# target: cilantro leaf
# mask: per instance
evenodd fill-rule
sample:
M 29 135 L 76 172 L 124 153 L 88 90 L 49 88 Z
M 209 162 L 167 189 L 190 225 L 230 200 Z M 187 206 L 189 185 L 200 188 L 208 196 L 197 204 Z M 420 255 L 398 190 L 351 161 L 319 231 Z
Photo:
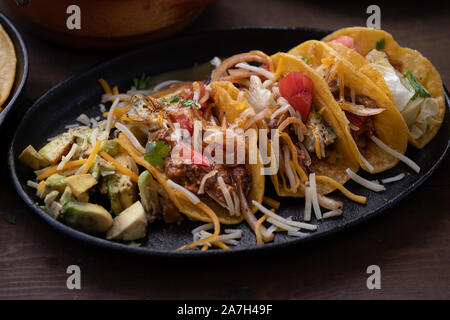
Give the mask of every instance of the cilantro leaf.
M 152 165 L 158 167 L 160 167 L 164 165 L 164 161 L 169 155 L 170 151 L 170 147 L 166 142 L 162 141 L 153 141 L 146 144 L 146 152 L 144 158 L 144 159 Z
M 169 100 L 164 100 L 166 99 L 160 98 L 160 100 L 166 105 L 173 104 L 181 101 L 182 103 L 184 100 L 182 98 L 177 95 L 172 96 Z
M 16 217 L 14 215 L 6 213 L 6 214 L 3 215 L 3 217 L 8 223 L 13 224 L 15 225 L 16 223 Z
M 376 50 L 381 51 L 383 51 L 385 48 L 385 38 L 383 38 L 379 39 L 376 43 Z
M 149 83 L 150 77 L 145 75 L 146 74 L 142 74 L 141 77 L 142 78 L 134 78 L 133 81 L 134 86 L 136 89 L 137 90 L 148 90 L 149 88 Z
M 404 77 L 406 77 L 409 81 L 409 82 L 415 91 L 415 93 L 411 99 L 411 100 L 415 100 L 418 96 L 423 98 L 427 97 L 431 97 L 431 96 L 427 89 L 422 86 L 422 85 L 414 75 L 413 75 L 409 70 L 404 73 Z
M 185 100 L 181 100 L 181 104 L 184 106 L 190 106 L 195 105 L 195 101 L 191 99 L 186 101 Z
M 185 100 L 181 97 L 177 95 L 173 95 L 169 100 L 166 100 L 162 98 L 159 99 L 166 105 L 177 103 L 179 103 L 183 105 L 188 107 L 191 106 L 195 106 L 195 101 L 191 99 L 189 100 Z
M 311 56 L 308 56 L 303 59 L 306 64 L 308 64 L 311 58 Z

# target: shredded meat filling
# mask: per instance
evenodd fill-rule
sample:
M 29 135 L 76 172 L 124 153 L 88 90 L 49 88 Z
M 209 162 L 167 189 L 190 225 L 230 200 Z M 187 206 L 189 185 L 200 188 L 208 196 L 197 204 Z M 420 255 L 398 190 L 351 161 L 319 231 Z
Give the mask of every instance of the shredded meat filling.
M 202 178 L 209 172 L 216 169 L 218 173 L 212 177 L 206 180 L 205 189 L 210 196 L 215 200 L 225 204 L 226 202 L 222 191 L 217 180 L 218 175 L 222 177 L 230 193 L 235 190 L 234 185 L 235 183 L 240 184 L 246 196 L 249 194 L 251 187 L 251 177 L 248 173 L 248 169 L 243 165 L 230 165 L 214 164 L 208 167 L 200 165 L 192 164 L 175 163 L 167 159 L 164 168 L 167 178 L 182 186 L 195 194 L 198 193 Z

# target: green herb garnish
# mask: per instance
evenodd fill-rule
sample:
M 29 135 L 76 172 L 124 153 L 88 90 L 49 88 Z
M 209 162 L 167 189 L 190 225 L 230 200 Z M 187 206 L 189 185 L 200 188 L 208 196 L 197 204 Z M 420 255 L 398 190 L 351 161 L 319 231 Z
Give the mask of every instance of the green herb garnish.
M 385 38 L 383 38 L 379 39 L 376 43 L 376 50 L 381 51 L 383 51 L 385 48 Z
M 179 96 L 178 95 L 174 95 L 168 100 L 166 100 L 162 98 L 159 99 L 166 105 L 177 103 L 179 102 L 180 103 L 184 106 L 188 106 L 187 107 L 196 105 L 195 104 L 195 101 L 191 99 L 189 100 L 185 100 Z
M 418 96 L 423 98 L 427 97 L 431 97 L 431 96 L 427 89 L 423 87 L 416 77 L 415 77 L 409 70 L 404 73 L 404 77 L 406 77 L 409 81 L 409 82 L 415 91 L 415 93 L 411 99 L 411 100 L 415 100 Z
M 311 58 L 311 56 L 308 56 L 303 59 L 306 64 L 308 64 Z
M 164 165 L 164 161 L 169 155 L 170 151 L 170 147 L 166 142 L 162 141 L 153 141 L 146 144 L 146 152 L 144 158 L 144 159 L 152 165 L 158 167 L 160 167 Z
M 180 103 L 185 106 L 190 106 L 195 105 L 195 101 L 191 99 L 186 101 L 185 100 L 181 100 Z
M 169 100 L 164 100 L 166 99 L 160 98 L 160 100 L 166 105 L 167 105 L 175 103 L 182 101 L 185 101 L 182 98 L 177 95 L 172 96 Z
M 142 74 L 141 77 L 142 78 L 134 78 L 133 81 L 134 86 L 136 89 L 137 90 L 148 90 L 149 88 L 149 83 L 150 77 L 145 75 L 146 74 Z
M 3 217 L 8 223 L 13 224 L 15 225 L 16 223 L 16 217 L 14 215 L 6 213 L 6 214 L 3 215 Z

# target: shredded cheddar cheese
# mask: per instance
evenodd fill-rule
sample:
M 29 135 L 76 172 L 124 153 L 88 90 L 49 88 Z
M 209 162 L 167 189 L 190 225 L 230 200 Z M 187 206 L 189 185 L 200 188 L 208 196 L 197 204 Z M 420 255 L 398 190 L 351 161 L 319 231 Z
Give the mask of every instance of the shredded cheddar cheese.
M 84 164 L 88 161 L 85 159 L 79 159 L 81 160 L 76 160 L 67 162 L 61 170 L 58 170 L 57 167 L 59 165 L 55 165 L 50 167 L 37 176 L 36 180 L 41 180 L 45 179 L 51 175 L 58 172 L 64 171 L 64 170 L 79 166 Z
M 259 219 L 258 220 L 255 226 L 255 233 L 257 241 L 257 244 L 260 245 L 264 244 L 264 242 L 262 238 L 260 228 L 262 224 L 268 217 L 269 216 L 265 215 Z
M 200 209 L 207 215 L 208 215 L 214 225 L 214 233 L 210 236 L 204 239 L 199 240 L 183 246 L 176 250 L 182 250 L 192 248 L 208 242 L 212 243 L 218 236 L 220 232 L 220 224 L 219 220 L 217 216 L 207 205 L 200 201 L 196 206 Z M 145 160 L 142 156 L 138 155 L 138 151 L 134 147 L 126 136 L 120 133 L 118 140 L 117 140 L 121 147 L 134 159 L 136 163 L 146 168 L 151 173 L 154 175 L 156 169 Z
M 126 114 L 127 114 L 131 107 L 128 105 L 123 107 L 117 108 L 115 108 L 113 112 L 114 112 L 113 116 L 120 119 L 121 118 Z M 103 117 L 107 118 L 109 114 L 109 112 L 105 112 L 101 115 L 103 115 Z
M 320 139 L 317 134 L 314 130 L 314 128 L 310 127 L 312 133 L 315 141 L 315 149 L 317 157 L 320 159 L 322 158 L 320 143 Z
M 215 241 L 211 243 L 213 244 L 211 245 L 214 245 L 222 249 L 228 250 L 229 248 L 224 242 L 220 241 Z
M 98 152 L 100 148 L 103 141 L 102 140 L 98 140 L 87 160 L 82 171 L 83 174 L 87 173 L 90 168 L 91 167 Z
M 37 195 L 40 195 L 41 194 L 43 189 L 45 186 L 45 181 L 41 181 L 38 186 L 37 191 Z
M 137 183 L 139 178 L 138 174 L 137 174 L 129 169 L 120 164 L 120 162 L 115 159 L 107 153 L 103 151 L 99 153 L 104 159 L 113 164 L 117 171 L 121 173 L 130 177 L 132 181 L 136 182 Z
M 109 85 L 106 81 L 105 79 L 101 78 L 99 79 L 98 80 L 98 81 L 102 87 L 105 93 L 110 94 L 112 94 L 112 91 Z
M 358 203 L 365 204 L 366 202 L 366 197 L 357 195 L 354 194 L 344 187 L 344 186 L 333 179 L 329 177 L 325 176 L 316 176 L 316 181 L 321 181 L 329 184 L 341 191 L 346 197 L 353 201 Z
M 263 201 L 266 205 L 268 205 L 273 208 L 278 209 L 279 209 L 280 203 L 280 202 L 276 200 L 266 196 L 264 196 Z

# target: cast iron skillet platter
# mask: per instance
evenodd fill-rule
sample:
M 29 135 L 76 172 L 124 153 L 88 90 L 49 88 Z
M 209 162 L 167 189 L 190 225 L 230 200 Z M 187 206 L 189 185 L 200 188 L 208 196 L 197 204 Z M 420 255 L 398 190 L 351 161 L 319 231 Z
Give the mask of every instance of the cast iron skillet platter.
M 446 156 L 449 147 L 450 127 L 448 106 L 449 100 L 446 94 L 447 110 L 444 122 L 437 136 L 421 151 L 409 146 L 407 156 L 412 158 L 422 169 L 418 175 L 402 163 L 387 172 L 371 176 L 360 170 L 359 174 L 370 179 L 381 179 L 403 173 L 407 174 L 403 180 L 386 185 L 387 191 L 379 193 L 372 192 L 351 181 L 345 185 L 352 191 L 368 197 L 367 205 L 356 204 L 341 196 L 337 191 L 330 196 L 344 202 L 344 216 L 318 223 L 318 230 L 302 238 L 291 237 L 277 232 L 274 242 L 257 247 L 254 235 L 244 222 L 236 227 L 243 229 L 244 233 L 239 246 L 230 246 L 231 250 L 209 250 L 203 253 L 198 250 L 177 251 L 174 249 L 192 241 L 191 230 L 202 223 L 185 220 L 181 225 L 172 224 L 168 225 L 161 222 L 150 224 L 147 238 L 143 240 L 141 247 L 132 247 L 126 244 L 109 241 L 77 231 L 53 219 L 38 207 L 34 189 L 27 187 L 26 180 L 35 178 L 33 173 L 19 162 L 17 156 L 29 143 L 38 148 L 45 143 L 46 139 L 62 132 L 65 125 L 72 123 L 79 114 L 85 113 L 89 116 L 99 115 L 98 105 L 102 90 L 97 83 L 98 78 L 103 77 L 113 85 L 119 85 L 121 92 L 129 88 L 131 79 L 145 72 L 150 75 L 190 67 L 197 63 L 203 63 L 215 56 L 224 57 L 254 49 L 258 49 L 270 54 L 280 51 L 285 51 L 305 40 L 321 38 L 329 32 L 320 30 L 297 28 L 246 28 L 190 35 L 158 43 L 121 56 L 95 67 L 80 75 L 75 76 L 57 85 L 38 100 L 28 111 L 17 129 L 10 148 L 8 158 L 12 178 L 18 193 L 30 208 L 56 229 L 72 237 L 103 247 L 135 253 L 158 256 L 191 256 L 222 255 L 274 249 L 315 239 L 335 233 L 379 214 L 410 194 L 426 180 Z M 283 198 L 281 208 L 277 212 L 283 216 L 303 217 L 304 199 Z M 276 198 L 267 180 L 266 194 Z
M 0 23 L 3 27 L 9 36 L 14 46 L 15 51 L 17 59 L 16 71 L 15 80 L 12 88 L 8 98 L 3 105 L 3 110 L 0 114 L 0 127 L 3 127 L 3 122 L 5 122 L 5 119 L 9 119 L 9 117 L 14 105 L 19 97 L 22 91 L 26 81 L 28 73 L 28 56 L 26 48 L 23 40 L 16 27 L 0 12 Z

